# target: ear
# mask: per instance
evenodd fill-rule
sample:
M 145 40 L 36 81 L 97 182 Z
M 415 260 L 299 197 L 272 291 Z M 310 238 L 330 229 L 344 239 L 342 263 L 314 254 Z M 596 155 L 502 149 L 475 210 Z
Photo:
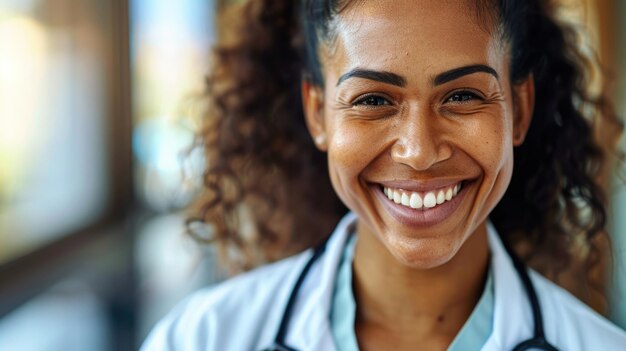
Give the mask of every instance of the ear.
M 523 82 L 513 85 L 514 101 L 514 110 L 513 143 L 514 146 L 519 146 L 523 143 L 531 123 L 534 109 L 535 97 L 534 77 L 531 73 Z
M 306 80 L 302 80 L 301 87 L 303 108 L 306 124 L 311 135 L 317 147 L 321 151 L 327 151 L 327 137 L 324 118 L 323 92 L 321 87 L 317 86 Z

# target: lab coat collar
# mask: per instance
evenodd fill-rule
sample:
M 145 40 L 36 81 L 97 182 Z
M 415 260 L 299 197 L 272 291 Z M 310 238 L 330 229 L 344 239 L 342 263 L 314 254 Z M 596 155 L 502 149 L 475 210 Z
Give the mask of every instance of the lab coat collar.
M 531 306 L 524 287 L 510 257 L 506 251 L 500 237 L 492 223 L 488 221 L 487 226 L 491 258 L 491 268 L 494 273 L 494 291 L 495 289 L 493 332 L 483 348 L 484 351 L 493 350 L 503 350 L 506 346 L 514 345 L 533 336 L 533 316 Z
M 325 251 L 317 264 L 312 267 L 306 280 L 303 284 L 293 312 L 294 319 L 290 327 L 291 331 L 288 335 L 286 341 L 288 345 L 300 350 L 322 350 L 335 351 L 335 347 L 329 321 L 330 307 L 334 284 L 339 263 L 348 234 L 354 231 L 357 217 L 354 213 L 350 212 L 341 220 L 328 240 Z
M 329 319 L 331 301 L 337 270 L 345 242 L 349 233 L 353 232 L 357 217 L 351 211 L 340 222 L 327 243 L 326 250 L 317 264 L 312 267 L 302 287 L 293 312 L 293 318 L 287 338 L 287 344 L 300 350 L 336 350 L 331 331 Z M 513 345 L 521 340 L 532 337 L 532 313 L 524 288 L 495 228 L 489 221 L 487 227 L 491 258 L 491 266 L 494 276 L 495 299 L 493 331 L 482 350 L 501 350 L 504 345 Z

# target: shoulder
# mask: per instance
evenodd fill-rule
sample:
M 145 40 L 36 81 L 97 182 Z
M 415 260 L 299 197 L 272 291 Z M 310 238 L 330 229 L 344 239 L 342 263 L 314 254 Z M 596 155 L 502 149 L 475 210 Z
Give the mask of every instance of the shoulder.
M 282 315 L 285 302 L 302 267 L 311 255 L 311 249 L 299 254 L 277 262 L 263 266 L 234 277 L 214 286 L 196 292 L 184 300 L 156 325 L 142 347 L 141 351 L 164 350 L 231 350 L 254 349 L 257 344 L 270 342 L 273 338 Z
M 532 272 L 533 281 L 536 286 L 542 309 L 546 333 L 549 341 L 553 340 L 556 345 L 569 350 L 623 350 L 626 343 L 626 331 L 621 329 L 599 314 L 565 290 L 547 279 L 536 272 Z

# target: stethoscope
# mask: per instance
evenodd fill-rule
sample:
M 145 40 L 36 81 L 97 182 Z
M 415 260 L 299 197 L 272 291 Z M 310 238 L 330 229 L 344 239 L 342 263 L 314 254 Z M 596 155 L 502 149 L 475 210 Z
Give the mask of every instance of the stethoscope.
M 546 340 L 543 325 L 542 312 L 534 286 L 529 276 L 525 265 L 505 242 L 505 240 L 502 240 L 507 253 L 511 258 L 515 268 L 522 282 L 527 295 L 529 299 L 533 315 L 534 329 L 534 333 L 533 337 L 520 343 L 511 351 L 539 350 L 550 351 L 559 351 L 556 347 L 552 345 Z M 288 327 L 292 314 L 292 310 L 297 298 L 298 292 L 310 269 L 316 261 L 324 252 L 326 248 L 327 239 L 315 248 L 313 254 L 302 270 L 291 292 L 284 311 L 273 345 L 262 351 L 298 351 L 297 349 L 287 346 L 285 343 Z

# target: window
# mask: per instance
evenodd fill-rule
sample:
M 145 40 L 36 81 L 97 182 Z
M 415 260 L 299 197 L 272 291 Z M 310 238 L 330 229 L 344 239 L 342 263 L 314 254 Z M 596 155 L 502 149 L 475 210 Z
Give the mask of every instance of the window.
M 76 0 L 46 1 L 39 0 L 23 1 L 13 0 L 0 3 L 0 126 L 0 263 L 16 258 L 87 226 L 102 218 L 109 204 L 111 188 L 108 160 L 110 119 L 112 102 L 114 42 L 112 37 L 115 6 L 110 2 Z
M 124 227 L 132 203 L 130 133 L 128 15 L 126 0 L 1 0 L 0 5 L 0 319 L 0 349 L 44 349 L 57 346 L 61 349 L 93 349 L 89 343 L 111 336 L 111 349 L 126 350 L 132 343 L 132 303 L 133 289 L 131 277 L 132 265 L 128 249 L 132 238 Z M 32 326 L 53 321 L 78 326 L 71 334 L 52 327 L 40 328 L 36 339 L 32 338 Z M 110 291 L 111 282 L 117 282 L 116 291 Z

